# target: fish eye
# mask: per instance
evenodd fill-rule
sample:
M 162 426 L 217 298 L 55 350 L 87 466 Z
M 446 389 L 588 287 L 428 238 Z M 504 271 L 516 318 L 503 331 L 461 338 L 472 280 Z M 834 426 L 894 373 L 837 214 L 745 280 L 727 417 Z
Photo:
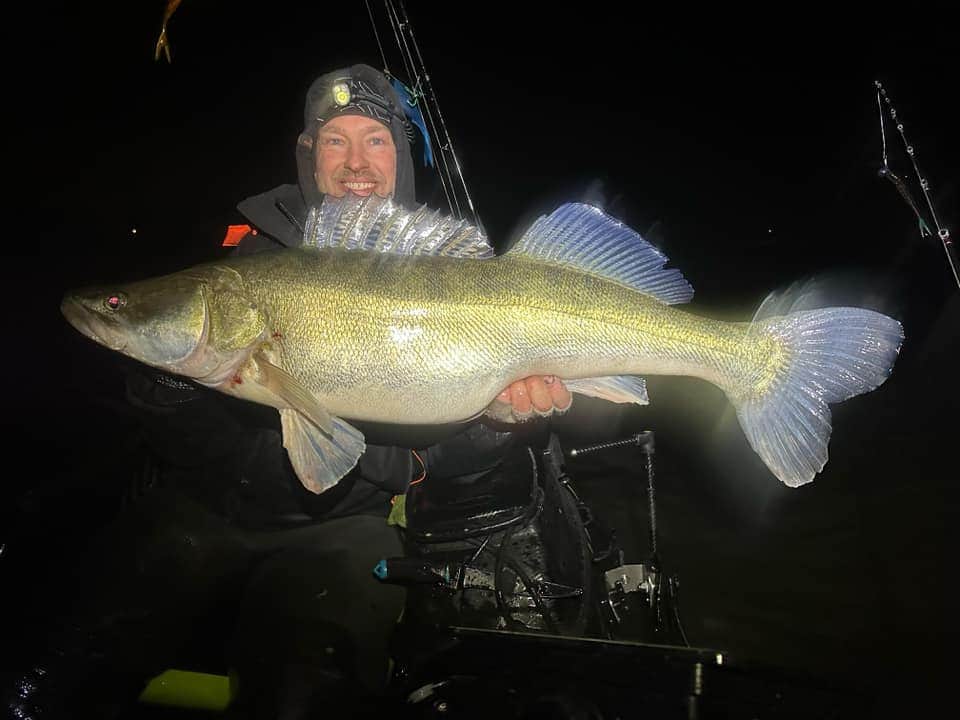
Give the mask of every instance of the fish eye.
M 104 304 L 107 309 L 114 311 L 119 309 L 125 305 L 127 301 L 126 296 L 122 293 L 113 293 L 115 294 L 108 295 L 104 301 Z

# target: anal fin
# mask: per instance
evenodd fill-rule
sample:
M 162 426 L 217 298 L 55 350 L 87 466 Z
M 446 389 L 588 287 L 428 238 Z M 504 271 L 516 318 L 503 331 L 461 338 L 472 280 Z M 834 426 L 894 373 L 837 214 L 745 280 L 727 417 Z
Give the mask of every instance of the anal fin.
M 645 381 L 643 378 L 635 376 L 602 376 L 598 377 L 564 380 L 566 387 L 572 392 L 607 400 L 616 403 L 632 403 L 640 405 L 645 405 L 649 404 Z

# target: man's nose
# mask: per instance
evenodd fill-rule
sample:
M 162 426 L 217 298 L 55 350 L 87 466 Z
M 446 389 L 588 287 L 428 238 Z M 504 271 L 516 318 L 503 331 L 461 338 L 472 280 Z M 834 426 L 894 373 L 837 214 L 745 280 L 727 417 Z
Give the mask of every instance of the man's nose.
M 354 171 L 364 169 L 368 164 L 363 146 L 359 143 L 349 143 L 347 158 L 345 163 L 346 167 Z

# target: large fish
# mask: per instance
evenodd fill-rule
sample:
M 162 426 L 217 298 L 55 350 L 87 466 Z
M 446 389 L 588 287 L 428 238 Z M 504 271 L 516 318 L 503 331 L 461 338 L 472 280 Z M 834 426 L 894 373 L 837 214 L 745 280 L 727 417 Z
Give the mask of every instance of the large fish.
M 228 394 L 279 409 L 285 446 L 302 484 L 319 494 L 351 470 L 364 450 L 364 436 L 349 420 L 438 425 L 477 417 L 495 406 L 497 394 L 516 379 L 535 374 L 557 375 L 574 391 L 618 402 L 648 403 L 642 374 L 692 375 L 718 385 L 731 400 L 749 442 L 776 477 L 791 487 L 809 482 L 825 466 L 831 427 L 829 404 L 875 389 L 890 375 L 904 335 L 898 321 L 870 310 L 846 307 L 791 311 L 782 296 L 769 296 L 751 322 L 721 322 L 672 307 L 691 299 L 693 290 L 677 269 L 665 269 L 666 257 L 632 230 L 590 205 L 568 204 L 537 220 L 511 249 L 498 257 L 477 229 L 422 208 L 414 213 L 376 197 L 327 200 L 309 213 L 303 248 L 231 257 L 153 279 L 65 295 L 62 313 L 79 331 L 108 348 Z

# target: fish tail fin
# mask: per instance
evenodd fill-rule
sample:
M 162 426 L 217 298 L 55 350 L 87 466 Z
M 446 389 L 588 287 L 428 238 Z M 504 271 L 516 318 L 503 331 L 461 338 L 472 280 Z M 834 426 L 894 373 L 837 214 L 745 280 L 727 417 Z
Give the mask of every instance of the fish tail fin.
M 744 393 L 731 397 L 740 423 L 750 444 L 774 474 L 787 486 L 796 487 L 811 482 L 828 461 L 827 448 L 832 429 L 830 405 L 876 389 L 890 376 L 904 337 L 902 326 L 898 321 L 876 311 L 853 307 L 833 307 L 809 310 L 795 310 L 801 302 L 785 303 L 783 298 L 771 295 L 761 307 L 747 333 L 747 342 L 755 342 L 762 335 L 773 340 L 779 355 L 773 370 Z

